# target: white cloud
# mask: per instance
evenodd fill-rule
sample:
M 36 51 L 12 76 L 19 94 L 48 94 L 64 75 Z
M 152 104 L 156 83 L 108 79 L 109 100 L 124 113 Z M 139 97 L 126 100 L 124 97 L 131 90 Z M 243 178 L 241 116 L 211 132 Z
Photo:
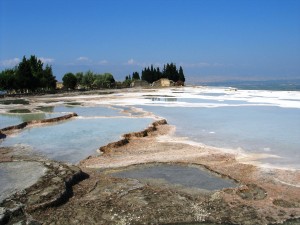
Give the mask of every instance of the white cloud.
M 162 63 L 157 62 L 153 63 L 147 62 L 140 62 L 133 59 L 129 59 L 126 63 L 123 63 L 123 65 L 129 65 L 133 66 L 133 65 L 141 67 L 147 67 L 153 65 L 155 67 L 161 67 L 162 65 Z
M 105 59 L 101 60 L 94 60 L 89 58 L 85 56 L 81 56 L 77 58 L 72 62 L 67 63 L 67 65 L 72 66 L 97 66 L 108 65 L 109 63 L 109 61 Z
M 137 65 L 138 63 L 133 59 L 129 59 L 126 64 L 129 65 Z
M 83 61 L 89 61 L 89 58 L 84 56 L 80 56 L 82 57 L 79 57 L 75 60 L 80 61 L 82 62 Z
M 38 59 L 42 61 L 44 64 L 53 63 L 54 61 L 54 59 L 53 58 L 49 58 L 39 57 Z
M 8 59 L 0 61 L 0 66 L 7 67 L 11 67 L 15 66 L 19 63 L 20 63 L 21 60 L 18 58 L 14 58 L 12 59 Z
M 101 65 L 105 65 L 108 64 L 108 61 L 106 60 L 103 60 L 99 61 L 100 66 Z

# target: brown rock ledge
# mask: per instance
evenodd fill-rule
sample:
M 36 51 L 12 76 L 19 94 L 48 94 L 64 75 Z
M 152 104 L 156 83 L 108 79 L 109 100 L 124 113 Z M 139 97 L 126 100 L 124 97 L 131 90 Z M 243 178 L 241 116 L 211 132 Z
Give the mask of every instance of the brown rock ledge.
M 138 132 L 128 133 L 123 135 L 123 139 L 120 140 L 115 142 L 109 143 L 108 145 L 100 147 L 99 150 L 104 153 L 109 153 L 112 149 L 116 148 L 121 147 L 129 143 L 131 139 L 136 138 L 145 137 L 150 135 L 155 131 L 156 131 L 158 126 L 167 124 L 167 120 L 163 119 L 152 123 L 149 127 L 142 131 Z
M 11 126 L 0 129 L 0 139 L 5 138 L 7 134 L 8 135 L 18 130 L 24 129 L 26 127 L 32 125 L 36 125 L 49 123 L 53 123 L 70 119 L 70 118 L 78 116 L 76 113 L 71 113 L 73 114 L 70 114 L 58 117 L 48 119 L 40 120 L 33 120 L 28 122 L 24 122 L 20 124 L 13 126 Z
M 34 220 L 31 215 L 33 212 L 50 207 L 56 207 L 68 201 L 68 200 L 73 194 L 73 185 L 87 178 L 87 174 L 82 172 L 78 167 L 64 164 L 49 160 L 39 158 L 39 159 L 32 156 L 32 160 L 30 157 L 19 157 L 19 160 L 14 160 L 14 163 L 19 161 L 38 162 L 46 168 L 46 173 L 33 185 L 22 191 L 17 192 L 11 196 L 0 202 L 0 224 L 41 224 L 43 224 Z M 10 156 L 14 154 L 13 151 L 7 151 L 7 155 Z

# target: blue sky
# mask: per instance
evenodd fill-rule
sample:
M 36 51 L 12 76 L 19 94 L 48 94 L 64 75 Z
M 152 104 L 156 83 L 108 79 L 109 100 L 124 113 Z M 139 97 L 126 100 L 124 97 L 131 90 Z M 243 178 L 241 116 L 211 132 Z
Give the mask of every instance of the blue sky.
M 63 74 L 67 72 L 75 72 L 91 70 L 98 73 L 111 72 L 117 80 L 123 80 L 126 75 L 135 71 L 141 72 L 142 68 L 151 64 L 161 67 L 164 63 L 173 62 L 182 66 L 189 81 L 198 81 L 236 79 L 275 79 L 300 78 L 300 0 L 294 0 L 118 0 L 0 0 L 0 70 L 13 67 L 24 55 L 28 57 L 33 54 L 45 62 L 51 64 L 55 75 L 60 80 Z

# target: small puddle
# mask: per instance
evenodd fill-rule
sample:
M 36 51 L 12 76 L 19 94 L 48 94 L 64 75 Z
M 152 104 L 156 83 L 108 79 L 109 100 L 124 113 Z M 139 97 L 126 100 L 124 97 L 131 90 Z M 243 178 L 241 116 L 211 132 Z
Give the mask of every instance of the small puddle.
M 45 174 L 47 170 L 41 163 L 37 162 L 25 162 L 19 161 L 21 162 L 10 162 L 0 163 L 0 203 L 6 198 L 18 191 L 25 189 L 36 183 L 40 177 L 41 177 Z
M 197 188 L 209 191 L 213 191 L 218 190 L 225 188 L 230 188 L 237 187 L 237 183 L 232 180 L 223 178 L 199 166 L 190 165 L 188 166 L 179 165 L 163 164 L 150 164 L 142 165 L 132 166 L 125 169 L 121 171 L 113 172 L 109 172 L 112 176 L 122 178 L 130 178 L 137 179 L 141 181 L 150 182 L 161 181 L 190 188 Z

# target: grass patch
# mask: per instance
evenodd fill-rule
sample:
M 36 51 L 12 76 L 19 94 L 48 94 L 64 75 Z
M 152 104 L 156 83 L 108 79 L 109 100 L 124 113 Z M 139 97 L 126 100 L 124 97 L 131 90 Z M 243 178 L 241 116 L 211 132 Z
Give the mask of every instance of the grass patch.
M 13 99 L 11 100 L 1 100 L 0 103 L 1 104 L 5 105 L 16 104 L 29 105 L 29 101 L 22 99 Z
M 13 109 L 15 110 L 10 110 L 9 113 L 31 113 L 31 111 L 27 109 Z

